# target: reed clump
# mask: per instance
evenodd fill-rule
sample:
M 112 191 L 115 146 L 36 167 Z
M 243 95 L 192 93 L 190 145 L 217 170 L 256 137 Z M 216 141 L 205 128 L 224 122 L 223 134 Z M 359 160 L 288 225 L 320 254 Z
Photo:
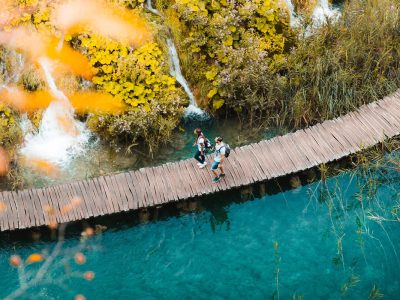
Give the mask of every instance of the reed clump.
M 231 91 L 232 96 L 226 100 L 226 109 L 231 110 L 241 108 L 241 115 L 246 112 L 250 119 L 278 126 L 284 124 L 297 128 L 309 125 L 344 114 L 366 103 L 377 100 L 397 89 L 400 83 L 400 3 L 387 0 L 379 1 L 371 0 L 365 1 L 355 0 L 345 4 L 342 17 L 336 22 L 329 22 L 310 36 L 298 39 L 297 44 L 276 67 L 268 72 L 266 66 L 259 64 L 247 69 L 248 73 L 238 71 L 230 73 L 234 78 L 224 89 Z M 238 63 L 234 60 L 233 65 Z

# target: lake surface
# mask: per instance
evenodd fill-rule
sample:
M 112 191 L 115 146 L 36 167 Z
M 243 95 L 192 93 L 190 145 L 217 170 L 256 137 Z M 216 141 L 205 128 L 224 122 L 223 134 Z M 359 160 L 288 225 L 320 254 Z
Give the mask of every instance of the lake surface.
M 290 299 L 294 296 L 301 296 L 305 299 L 369 299 L 373 290 L 376 297 L 383 293 L 385 299 L 398 299 L 400 292 L 400 223 L 394 220 L 399 217 L 400 205 L 398 192 L 399 180 L 396 172 L 377 172 L 368 175 L 376 177 L 373 181 L 350 172 L 330 179 L 326 183 L 318 182 L 289 191 L 241 203 L 235 196 L 221 196 L 202 201 L 197 212 L 187 213 L 144 224 L 134 226 L 123 222 L 90 239 L 84 250 L 88 262 L 78 267 L 71 258 L 68 265 L 48 269 L 48 278 L 65 279 L 65 288 L 49 285 L 36 287 L 28 293 L 26 298 L 71 299 L 78 293 L 84 294 L 87 299 L 269 299 Z M 0 298 L 4 297 L 18 287 L 17 271 L 8 265 L 9 256 L 16 253 L 25 258 L 32 252 L 49 252 L 54 246 L 54 242 L 24 243 L 2 242 L 0 250 Z M 66 239 L 63 257 L 71 257 L 80 244 L 78 236 L 74 235 Z M 93 281 L 62 275 L 66 272 L 93 270 L 97 276 Z M 34 272 L 41 264 L 26 267 L 28 271 Z

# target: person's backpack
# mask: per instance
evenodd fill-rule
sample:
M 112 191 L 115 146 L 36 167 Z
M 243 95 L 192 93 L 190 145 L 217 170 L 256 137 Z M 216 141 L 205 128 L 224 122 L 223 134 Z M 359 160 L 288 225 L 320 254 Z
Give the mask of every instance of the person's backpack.
M 228 158 L 230 154 L 231 150 L 229 145 L 228 144 L 224 144 L 223 148 L 224 146 L 225 148 L 225 157 Z
M 214 149 L 214 145 L 204 136 L 203 135 L 204 140 L 205 150 L 208 151 L 212 151 Z

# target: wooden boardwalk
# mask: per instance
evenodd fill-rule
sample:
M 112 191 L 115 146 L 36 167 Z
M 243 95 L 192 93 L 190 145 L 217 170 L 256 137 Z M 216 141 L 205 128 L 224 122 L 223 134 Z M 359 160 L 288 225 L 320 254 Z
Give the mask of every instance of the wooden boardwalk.
M 400 90 L 379 101 L 366 105 L 344 116 L 292 133 L 234 149 L 225 163 L 227 177 L 217 184 L 212 183 L 212 175 L 209 169 L 212 157 L 207 158 L 208 164 L 205 169 L 198 169 L 194 159 L 190 159 L 139 170 L 37 189 L 28 189 L 14 192 L 6 191 L 0 193 L 0 231 L 20 229 L 51 224 L 55 222 L 62 223 L 131 210 L 160 205 L 170 202 L 178 201 L 249 185 L 297 172 L 339 159 L 400 134 Z

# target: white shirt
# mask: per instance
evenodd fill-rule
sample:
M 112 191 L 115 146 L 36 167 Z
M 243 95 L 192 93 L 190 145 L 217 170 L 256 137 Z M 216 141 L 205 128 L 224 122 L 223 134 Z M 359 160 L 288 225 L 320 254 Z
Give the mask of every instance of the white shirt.
M 205 150 L 205 142 L 204 137 L 200 136 L 197 141 L 198 150 L 201 151 L 202 151 L 201 146 L 202 143 L 203 145 L 203 150 Z
M 214 161 L 219 162 L 221 161 L 221 155 L 225 155 L 226 148 L 224 143 L 222 141 L 221 143 L 216 145 L 215 148 L 215 156 Z

